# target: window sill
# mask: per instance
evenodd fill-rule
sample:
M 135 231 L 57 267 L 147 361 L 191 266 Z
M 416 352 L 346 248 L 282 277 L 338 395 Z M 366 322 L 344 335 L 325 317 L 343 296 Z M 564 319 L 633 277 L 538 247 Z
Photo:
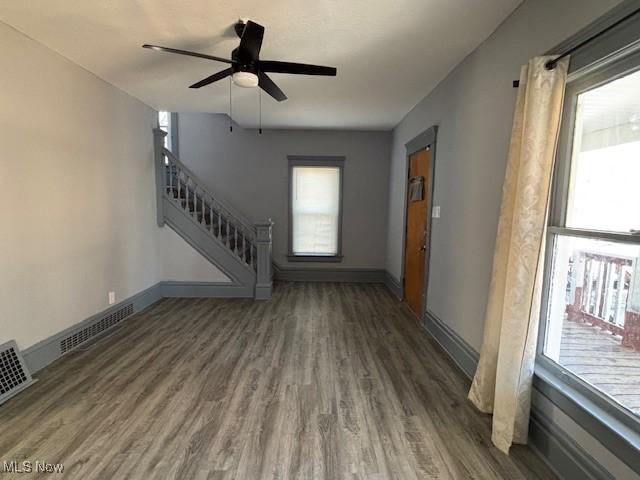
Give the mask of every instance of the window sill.
M 305 262 L 328 263 L 338 263 L 342 262 L 343 256 L 341 255 L 302 255 L 288 254 L 287 258 L 289 262 Z
M 548 368 L 544 363 L 538 360 L 536 362 L 533 386 L 537 390 L 597 440 L 604 445 L 633 470 L 640 473 L 640 436 L 635 430 L 600 406 L 581 392 L 574 388 L 562 379 L 563 373 L 556 373 L 554 368 Z

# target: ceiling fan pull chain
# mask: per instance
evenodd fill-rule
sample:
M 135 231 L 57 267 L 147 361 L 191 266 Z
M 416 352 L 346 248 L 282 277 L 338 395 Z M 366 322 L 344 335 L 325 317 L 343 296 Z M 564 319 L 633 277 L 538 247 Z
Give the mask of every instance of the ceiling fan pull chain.
M 230 76 L 229 79 L 229 123 L 230 121 L 229 128 L 230 132 L 233 132 L 232 110 L 232 80 Z
M 261 101 L 262 93 L 261 95 L 262 90 L 260 89 L 258 89 L 259 93 L 259 134 L 262 134 L 262 116 Z

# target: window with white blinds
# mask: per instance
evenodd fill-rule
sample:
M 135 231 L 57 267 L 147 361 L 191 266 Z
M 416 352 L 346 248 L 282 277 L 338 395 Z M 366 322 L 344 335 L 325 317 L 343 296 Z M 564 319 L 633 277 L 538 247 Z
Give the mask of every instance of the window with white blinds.
M 166 111 L 158 111 L 158 127 L 168 134 L 164 137 L 164 147 L 170 150 L 175 154 L 178 155 L 178 114 Z
M 338 256 L 340 248 L 340 232 L 341 176 L 342 170 L 340 166 L 320 165 L 316 166 L 298 165 L 291 165 L 291 254 L 295 256 Z
M 160 129 L 168 134 L 164 137 L 164 147 L 171 150 L 171 113 L 166 111 L 158 111 L 158 124 Z

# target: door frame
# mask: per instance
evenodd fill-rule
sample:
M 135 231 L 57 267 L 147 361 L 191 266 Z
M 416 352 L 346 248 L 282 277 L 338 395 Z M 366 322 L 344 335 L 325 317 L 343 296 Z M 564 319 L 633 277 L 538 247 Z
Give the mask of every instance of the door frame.
M 431 152 L 431 158 L 429 168 L 429 172 L 430 180 L 427 185 L 426 197 L 429 201 L 429 208 L 426 221 L 427 229 L 427 249 L 425 257 L 425 277 L 423 280 L 423 303 L 420 321 L 424 320 L 424 315 L 427 310 L 427 295 L 430 272 L 431 243 L 432 233 L 432 222 L 433 200 L 435 175 L 436 153 L 436 145 L 438 126 L 434 125 L 416 136 L 405 144 L 404 195 L 403 221 L 402 236 L 402 258 L 400 286 L 401 288 L 401 297 L 404 302 L 405 278 L 407 213 L 408 207 L 407 189 L 410 170 L 410 156 L 420 150 L 428 148 Z

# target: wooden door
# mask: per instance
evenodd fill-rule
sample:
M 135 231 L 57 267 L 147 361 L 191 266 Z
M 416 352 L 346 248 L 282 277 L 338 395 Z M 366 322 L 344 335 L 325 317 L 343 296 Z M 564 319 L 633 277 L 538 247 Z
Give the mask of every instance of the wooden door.
M 421 319 L 423 310 L 424 294 L 426 290 L 427 270 L 428 236 L 431 182 L 430 173 L 431 149 L 422 149 L 409 156 L 409 173 L 407 181 L 406 222 L 406 232 L 404 268 L 404 299 L 413 312 Z M 418 200 L 414 195 L 412 199 L 409 185 L 422 176 L 422 199 Z

